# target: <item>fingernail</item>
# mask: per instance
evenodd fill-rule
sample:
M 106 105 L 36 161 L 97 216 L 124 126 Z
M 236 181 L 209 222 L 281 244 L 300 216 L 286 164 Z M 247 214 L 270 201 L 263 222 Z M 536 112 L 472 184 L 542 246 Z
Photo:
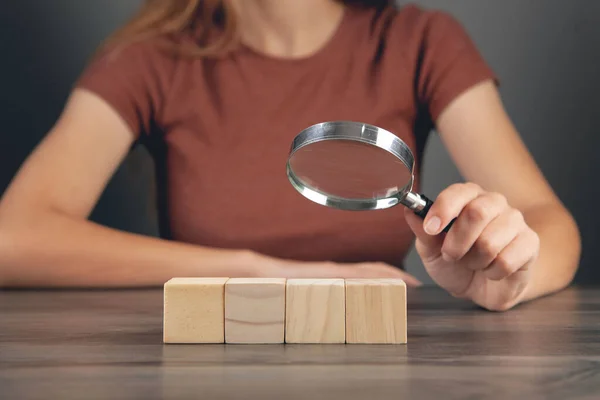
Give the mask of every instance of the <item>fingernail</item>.
M 424 228 L 424 229 L 428 234 L 432 235 L 436 234 L 439 230 L 441 225 L 441 221 L 440 218 L 436 217 L 431 217 L 427 222 Z

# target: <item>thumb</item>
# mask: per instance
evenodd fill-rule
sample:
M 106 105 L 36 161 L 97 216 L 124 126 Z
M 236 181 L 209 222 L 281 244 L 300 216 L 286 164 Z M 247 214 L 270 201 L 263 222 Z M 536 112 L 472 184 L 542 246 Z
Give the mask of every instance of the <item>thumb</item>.
M 405 218 L 408 225 L 415 235 L 417 239 L 417 250 L 420 256 L 425 259 L 433 259 L 441 256 L 441 250 L 444 239 L 444 234 L 435 235 L 431 235 L 425 232 L 423 220 L 409 209 L 405 207 L 404 212 Z

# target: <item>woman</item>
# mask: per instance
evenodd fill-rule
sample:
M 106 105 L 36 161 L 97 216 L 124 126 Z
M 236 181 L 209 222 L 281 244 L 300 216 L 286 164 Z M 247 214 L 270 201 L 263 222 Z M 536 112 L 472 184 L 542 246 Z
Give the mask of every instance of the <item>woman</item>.
M 416 237 L 416 248 L 431 278 L 454 296 L 466 298 L 489 310 L 503 310 L 563 288 L 571 281 L 579 261 L 580 241 L 577 226 L 542 176 L 503 109 L 494 76 L 459 23 L 446 14 L 408 5 L 395 10 L 388 1 L 278 0 L 149 0 L 141 12 L 106 45 L 80 78 L 57 124 L 24 164 L 0 203 L 0 277 L 4 286 L 106 287 L 160 285 L 173 276 L 385 277 L 400 277 L 412 286 L 419 283 L 399 267 Z M 420 161 L 428 132 L 435 127 L 467 182 L 445 188 L 424 221 L 397 208 L 383 211 L 356 213 L 334 210 L 311 203 L 295 192 L 282 172 L 291 140 L 301 130 L 317 122 L 346 119 L 370 123 L 393 131 L 410 145 Z M 133 144 L 146 143 L 156 160 L 163 238 L 149 238 L 100 226 L 86 220 L 106 184 Z M 455 217 L 459 217 L 448 235 L 439 231 Z

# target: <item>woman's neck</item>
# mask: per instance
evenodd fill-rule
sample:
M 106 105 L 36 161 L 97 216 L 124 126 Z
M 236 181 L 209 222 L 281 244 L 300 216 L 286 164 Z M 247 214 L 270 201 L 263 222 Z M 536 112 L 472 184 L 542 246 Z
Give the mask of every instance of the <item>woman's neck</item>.
M 278 57 L 297 58 L 309 56 L 320 49 L 330 38 L 336 30 L 344 14 L 344 5 L 336 1 L 327 0 L 232 0 L 239 17 L 239 27 L 242 43 L 262 53 Z

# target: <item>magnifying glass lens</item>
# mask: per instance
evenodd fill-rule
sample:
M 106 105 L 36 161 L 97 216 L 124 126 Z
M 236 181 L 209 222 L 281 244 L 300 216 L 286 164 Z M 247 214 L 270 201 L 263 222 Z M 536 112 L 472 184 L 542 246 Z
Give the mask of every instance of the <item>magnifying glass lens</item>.
M 288 178 L 295 189 L 308 199 L 319 204 L 345 210 L 374 210 L 387 208 L 402 204 L 410 209 L 421 218 L 425 218 L 433 202 L 423 194 L 412 193 L 413 179 L 414 157 L 408 145 L 398 137 L 390 132 L 372 125 L 349 121 L 331 121 L 314 125 L 302 131 L 294 138 L 287 164 Z M 453 224 L 454 220 L 443 229 L 446 233 Z
M 354 140 L 324 140 L 307 144 L 295 151 L 289 159 L 289 165 L 297 180 L 306 186 L 325 195 L 351 200 L 374 199 L 382 199 L 397 196 L 410 182 L 412 177 L 409 169 L 394 155 L 378 147 Z

